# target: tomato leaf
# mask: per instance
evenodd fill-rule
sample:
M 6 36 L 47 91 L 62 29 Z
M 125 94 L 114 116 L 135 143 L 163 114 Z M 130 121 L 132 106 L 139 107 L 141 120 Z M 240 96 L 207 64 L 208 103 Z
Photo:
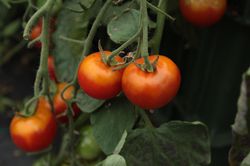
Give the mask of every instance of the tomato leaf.
M 80 6 L 77 2 L 72 1 L 68 1 L 64 3 L 64 7 L 58 15 L 57 19 L 56 30 L 53 34 L 53 42 L 55 46 L 53 52 L 52 52 L 55 59 L 55 63 L 56 73 L 57 77 L 60 82 L 66 82 L 71 81 L 75 73 L 82 53 L 83 47 L 81 41 L 83 42 L 87 35 L 89 22 L 95 15 L 96 11 L 101 7 L 102 3 L 99 1 L 93 4 L 91 8 L 87 10 L 82 13 L 75 13 L 68 9 L 68 8 L 76 10 L 79 10 Z M 67 38 L 72 39 L 80 41 L 78 42 L 72 42 L 72 40 L 67 40 Z
M 240 166 L 250 166 L 250 152 L 244 159 L 241 164 Z
M 113 155 L 108 156 L 103 162 L 102 166 L 126 166 L 126 162 L 123 156 L 121 156 L 117 154 L 113 154 Z
M 77 105 L 81 110 L 81 111 L 86 113 L 90 113 L 94 111 L 100 107 L 105 101 L 106 100 L 101 100 L 95 99 L 89 96 L 81 90 L 79 90 L 76 97 L 76 101 Z
M 139 8 L 138 4 L 134 1 L 130 1 L 132 2 L 126 2 L 121 5 L 114 5 L 114 4 L 109 6 L 107 10 L 108 11 L 110 12 L 106 12 L 104 16 L 103 15 L 102 24 L 107 25 L 110 21 L 116 17 L 120 16 L 122 13 L 131 9 L 137 9 Z
M 233 137 L 234 137 L 231 149 L 229 155 L 229 160 L 231 165 L 239 165 L 244 158 L 245 157 L 250 153 L 250 132 L 249 134 L 250 128 L 250 95 L 249 97 L 250 91 L 250 67 L 247 72 L 243 75 L 243 78 L 241 86 L 241 91 L 240 96 L 238 100 L 238 111 L 235 120 L 234 124 L 232 126 L 233 133 Z
M 171 121 L 173 122 L 166 123 L 155 129 L 147 128 L 141 129 L 137 129 L 130 132 L 121 153 L 125 158 L 128 165 L 133 166 L 141 165 L 146 166 L 161 166 L 165 165 L 170 166 L 193 166 L 208 165 L 210 162 L 210 145 L 207 127 L 203 124 L 199 122 L 192 122 Z
M 126 41 L 132 37 L 134 35 L 135 35 L 139 28 L 139 21 L 140 13 L 139 11 L 134 9 L 129 9 L 131 10 L 126 11 L 120 15 L 114 18 L 108 23 L 107 27 L 108 35 L 110 36 L 111 40 L 117 43 L 121 43 Z
M 136 118 L 133 105 L 126 99 L 121 97 L 113 99 L 105 105 L 91 115 L 91 123 L 93 126 L 93 134 L 95 137 L 97 142 L 100 146 L 104 153 L 108 155 L 112 153 L 121 139 L 122 136 L 125 130 L 130 131 L 133 126 Z

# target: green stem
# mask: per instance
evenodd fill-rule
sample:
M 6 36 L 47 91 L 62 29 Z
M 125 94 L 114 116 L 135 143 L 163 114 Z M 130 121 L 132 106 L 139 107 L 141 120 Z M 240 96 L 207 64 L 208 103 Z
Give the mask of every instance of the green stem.
M 6 56 L 3 56 L 1 61 L 0 62 L 0 66 L 1 66 L 6 63 L 18 52 L 25 46 L 27 42 L 23 41 L 22 41 L 15 46 L 8 52 L 4 55 Z
M 166 13 L 164 9 L 163 11 L 161 7 L 160 9 L 159 4 L 158 6 L 158 7 L 157 7 L 152 4 L 148 2 L 147 3 L 148 7 L 154 11 L 161 14 L 161 15 L 165 15 L 167 19 L 173 22 L 174 20 L 175 22 L 175 18 Z M 168 0 L 164 0 L 163 1 L 165 1 L 166 4 Z M 164 3 L 165 2 L 158 2 L 160 3 L 158 4 Z M 161 1 L 162 1 L 163 0 L 160 0 Z
M 141 17 L 143 29 L 142 44 L 141 50 L 141 54 L 144 59 L 145 67 L 146 67 L 146 71 L 151 72 L 153 72 L 153 67 L 150 62 L 148 56 L 149 58 L 148 47 L 148 21 L 147 4 L 147 0 L 141 0 Z
M 111 4 L 112 0 L 107 0 L 98 14 L 93 24 L 87 37 L 85 41 L 84 49 L 82 53 L 82 57 L 81 60 L 89 53 L 90 49 L 92 46 L 92 42 L 98 28 L 103 17 L 103 16 L 107 10 L 108 6 Z
M 107 13 L 107 8 L 108 8 L 112 1 L 113 0 L 107 0 L 98 14 L 93 24 L 85 41 L 84 42 L 84 47 L 81 58 L 80 62 L 82 61 L 89 52 L 92 46 L 92 43 L 97 30 L 100 24 L 105 13 L 106 11 Z M 75 72 L 75 74 L 71 83 L 74 85 L 78 84 L 77 83 L 77 76 L 78 72 Z M 77 69 L 77 71 L 80 65 L 80 63 L 79 62 Z
M 63 137 L 61 147 L 60 145 L 60 149 L 57 156 L 54 161 L 52 165 L 55 166 L 56 166 L 60 165 L 65 158 L 67 152 L 67 148 L 69 143 L 69 135 L 67 132 Z
M 39 38 L 41 39 L 42 46 L 41 50 L 40 59 L 40 64 L 37 72 L 35 81 L 34 86 L 34 98 L 35 98 L 41 95 L 39 94 L 46 95 L 50 98 L 49 99 L 50 103 L 52 103 L 51 99 L 49 96 L 49 82 L 48 65 L 49 45 L 49 32 L 50 26 L 49 28 L 50 18 L 50 12 L 53 6 L 55 1 L 53 0 L 47 0 L 45 4 L 34 14 L 28 22 L 25 28 L 24 33 L 24 38 L 28 36 L 32 26 L 36 23 L 37 19 L 42 15 L 43 15 L 43 21 L 42 32 Z M 43 86 L 42 93 L 40 93 L 41 80 L 42 82 L 43 80 Z M 26 106 L 24 110 L 27 110 Z
M 157 15 L 157 26 L 155 30 L 154 35 L 150 42 L 153 54 L 154 54 L 158 55 L 159 53 L 160 46 L 162 38 L 163 30 L 164 32 L 165 19 L 165 15 L 161 14 L 163 13 L 158 12 Z M 158 6 L 159 9 L 161 9 L 161 11 L 165 12 L 167 7 L 167 4 L 168 0 L 160 0 Z
M 151 121 L 145 111 L 146 110 L 144 110 L 140 108 L 138 108 L 140 116 L 142 117 L 145 123 L 146 127 L 150 128 L 154 128 L 154 127 Z
M 139 29 L 134 36 L 133 36 L 127 41 L 115 50 L 113 51 L 111 55 L 110 55 L 108 59 L 108 64 L 112 59 L 113 58 L 120 53 L 120 51 L 124 50 L 126 48 L 130 45 L 137 40 L 138 36 L 141 34 L 142 28 L 141 26 Z

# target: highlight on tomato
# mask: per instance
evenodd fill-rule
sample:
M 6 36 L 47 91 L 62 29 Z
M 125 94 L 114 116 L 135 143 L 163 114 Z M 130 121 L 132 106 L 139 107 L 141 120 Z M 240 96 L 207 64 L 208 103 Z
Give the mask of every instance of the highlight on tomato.
M 138 67 L 137 67 L 135 63 L 140 64 L 144 64 L 144 59 L 140 58 L 126 68 L 123 74 L 122 81 L 122 87 L 123 91 L 129 100 L 136 105 L 140 106 L 141 108 L 148 109 L 156 109 L 162 107 L 171 101 L 176 95 L 180 86 L 181 78 L 180 72 L 176 64 L 170 59 L 164 56 L 160 55 L 159 54 L 159 58 L 155 68 L 155 72 L 149 72 L 143 71 Z M 155 61 L 157 57 L 156 55 L 148 56 L 151 63 Z
M 201 27 L 205 27 L 210 26 L 214 24 L 220 20 L 224 14 L 227 6 L 227 0 L 179 0 L 179 4 L 180 10 L 185 19 L 189 22 L 197 26 Z
M 40 97 L 37 103 L 36 107 L 35 112 L 32 116 L 28 117 L 23 117 L 17 114 L 14 117 L 11 122 L 10 127 L 10 134 L 13 141 L 16 145 L 18 147 L 23 150 L 27 152 L 35 152 L 43 150 L 49 147 L 49 146 L 53 141 L 55 137 L 57 128 L 57 126 L 54 114 L 51 111 L 51 107 L 49 103 L 45 98 L 46 97 Z
M 85 93 L 94 98 L 101 99 L 109 99 L 116 96 L 121 90 L 121 77 L 122 79 L 123 70 L 119 70 L 113 71 L 114 67 L 108 65 L 103 62 L 101 57 L 101 53 L 100 52 L 96 52 L 87 56 L 80 64 L 78 71 L 78 83 Z M 117 56 L 115 58 L 116 61 L 121 62 L 123 61 L 121 57 Z M 103 53 L 107 56 L 108 56 L 112 53 L 109 51 L 104 51 Z
M 63 90 L 67 85 L 67 83 L 66 82 L 62 82 L 57 84 L 57 90 L 55 95 L 53 99 L 54 109 L 56 116 L 56 117 L 59 121 L 59 122 L 63 123 L 67 123 L 68 122 L 68 118 L 66 114 L 67 108 L 67 106 L 65 102 L 62 98 L 61 94 Z M 71 87 L 67 88 L 63 95 L 65 96 L 63 97 L 67 100 L 71 99 L 73 96 L 74 86 L 69 86 Z M 74 112 L 73 117 L 76 118 L 80 115 L 81 111 L 77 106 L 75 102 L 72 106 Z

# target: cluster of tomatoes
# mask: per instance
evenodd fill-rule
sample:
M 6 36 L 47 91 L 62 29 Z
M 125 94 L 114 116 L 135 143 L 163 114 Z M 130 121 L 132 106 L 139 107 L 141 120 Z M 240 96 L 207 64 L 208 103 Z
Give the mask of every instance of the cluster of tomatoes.
M 85 93 L 94 98 L 99 99 L 110 99 L 123 92 L 128 99 L 133 103 L 145 109 L 156 109 L 165 105 L 173 99 L 179 88 L 181 80 L 180 72 L 176 64 L 171 60 L 165 56 L 159 55 L 153 55 L 149 56 L 149 61 L 152 63 L 156 61 L 153 72 L 148 72 L 137 66 L 144 64 L 144 57 L 136 60 L 125 68 L 118 70 L 113 66 L 105 63 L 101 60 L 103 55 L 108 57 L 112 52 L 105 51 L 101 52 L 92 53 L 81 61 L 78 71 L 78 83 Z M 61 93 L 67 84 L 66 82 L 58 83 L 56 78 L 54 60 L 52 56 L 49 56 L 48 61 L 48 68 L 50 79 L 57 82 L 57 89 L 53 99 L 54 109 L 54 113 L 52 113 L 52 108 L 48 101 L 45 97 L 40 97 L 37 102 L 34 115 L 27 117 L 22 117 L 17 114 L 11 121 L 10 130 L 11 136 L 15 144 L 22 149 L 28 152 L 34 152 L 42 150 L 48 147 L 52 142 L 55 137 L 57 128 L 57 121 L 63 123 L 67 123 L 68 121 L 66 114 L 67 105 L 61 97 Z M 226 7 L 226 0 L 180 0 L 180 9 L 183 15 L 187 20 L 195 25 L 202 26 L 208 26 L 213 24 L 219 20 L 224 14 Z M 35 39 L 40 36 L 42 27 L 42 22 L 40 21 L 33 29 L 31 33 L 31 39 Z M 75 88 L 72 86 L 67 89 L 64 94 L 64 97 L 67 101 L 73 97 L 72 92 Z M 79 115 L 80 111 L 75 102 L 72 106 L 74 111 L 74 116 L 77 117 Z M 114 60 L 119 63 L 123 63 L 123 59 L 119 56 L 115 56 Z M 41 47 L 41 43 L 35 43 L 35 47 Z
M 17 113 L 14 117 L 11 122 L 10 129 L 10 133 L 13 141 L 18 147 L 27 152 L 35 152 L 40 151 L 47 148 L 51 144 L 54 139 L 56 135 L 57 127 L 57 122 L 64 124 L 68 122 L 68 118 L 66 114 L 67 106 L 64 100 L 62 99 L 61 94 L 63 90 L 68 84 L 65 82 L 58 82 L 56 77 L 54 61 L 53 55 L 48 57 L 48 68 L 49 76 L 52 81 L 56 82 L 56 87 L 57 89 L 53 97 L 54 114 L 49 102 L 45 97 L 40 97 L 37 102 L 34 114 L 28 117 L 24 117 Z M 31 32 L 31 39 L 33 40 L 40 36 L 42 29 L 42 21 L 40 20 L 33 28 Z M 65 90 L 63 95 L 64 99 L 68 100 L 73 97 L 72 91 L 73 93 L 74 87 L 72 86 Z M 78 117 L 81 111 L 80 111 L 75 102 L 72 106 L 74 113 L 74 118 Z M 38 48 L 42 47 L 41 46 L 41 42 L 37 41 L 34 46 Z M 54 20 L 50 22 L 54 25 Z
M 114 67 L 105 64 L 102 60 L 101 52 L 96 52 L 86 57 L 80 64 L 78 72 L 78 82 L 81 88 L 90 96 L 94 98 L 101 99 L 109 99 L 114 97 L 119 94 L 122 90 L 129 100 L 133 103 L 145 109 L 154 109 L 159 108 L 167 104 L 176 94 L 179 88 L 181 79 L 180 72 L 178 68 L 174 62 L 165 56 L 157 55 L 148 56 L 151 63 L 152 63 L 158 58 L 154 73 L 141 70 L 136 64 L 144 64 L 144 58 L 137 59 L 134 63 L 129 64 L 125 69 L 117 70 L 114 71 Z M 122 62 L 122 58 L 116 55 L 115 60 L 118 62 Z M 102 53 L 106 55 L 104 56 L 109 56 L 112 52 L 106 51 Z

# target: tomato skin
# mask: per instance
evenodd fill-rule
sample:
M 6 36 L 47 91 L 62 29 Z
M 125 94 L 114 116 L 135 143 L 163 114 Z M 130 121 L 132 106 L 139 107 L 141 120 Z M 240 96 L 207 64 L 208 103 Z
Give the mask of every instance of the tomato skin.
M 33 40 L 40 36 L 40 35 L 42 31 L 42 21 L 39 21 L 37 25 L 34 26 L 32 30 L 30 35 L 30 39 Z M 41 48 L 41 42 L 39 41 L 34 44 L 34 46 L 38 48 Z
M 210 26 L 219 21 L 224 14 L 226 9 L 227 4 L 227 0 L 179 0 L 179 6 L 182 14 L 186 19 L 186 20 L 195 25 L 201 27 L 205 27 Z
M 19 148 L 27 152 L 35 152 L 40 151 L 48 147 L 53 141 L 55 137 L 57 128 L 55 117 L 51 111 L 51 108 L 48 101 L 43 97 L 41 97 L 38 101 L 36 112 L 30 117 L 24 118 L 26 117 L 21 117 L 17 115 L 15 115 L 11 122 L 10 127 L 10 134 L 13 141 Z
M 122 87 L 123 91 L 129 100 L 133 103 L 145 109 L 156 109 L 161 107 L 167 104 L 177 93 L 180 85 L 181 79 L 180 72 L 178 68 L 174 62 L 165 56 L 159 55 L 159 59 L 157 64 L 156 69 L 153 73 L 145 72 L 138 68 L 134 63 L 129 65 L 125 70 L 123 74 L 122 81 Z M 148 57 L 151 63 L 158 57 L 154 55 Z M 139 64 L 144 64 L 144 60 L 145 59 L 141 58 L 135 61 Z
M 68 119 L 67 115 L 61 115 L 64 114 L 66 110 L 67 112 L 67 106 L 63 99 L 61 98 L 61 94 L 63 90 L 67 85 L 67 84 L 67 83 L 65 82 L 57 84 L 57 91 L 53 99 L 54 106 L 54 110 L 56 115 L 56 118 L 60 121 L 58 122 L 64 123 L 68 123 Z M 74 88 L 75 87 L 71 86 L 64 92 L 64 98 L 67 100 L 71 99 L 73 96 L 72 91 L 73 93 Z M 73 107 L 74 115 L 73 117 L 76 118 L 78 117 L 81 112 L 81 111 L 77 106 L 75 103 L 71 106 Z
M 81 63 L 78 70 L 78 82 L 80 86 L 84 91 L 86 93 L 90 96 L 94 98 L 101 99 L 109 99 L 116 96 L 121 90 L 121 80 L 123 72 L 123 70 L 113 71 L 113 67 L 111 67 L 103 63 L 101 59 L 101 54 L 100 52 L 96 52 L 91 54 L 84 59 Z M 122 58 L 118 56 L 115 57 L 116 61 L 122 62 Z M 111 54 L 112 53 L 108 51 L 104 51 L 104 52 L 107 56 Z
M 42 32 L 42 28 L 43 22 L 41 18 L 36 25 L 32 28 L 30 36 L 30 39 L 33 40 L 40 36 Z M 54 32 L 54 28 L 56 20 L 53 17 L 50 21 L 49 37 L 50 39 L 52 34 Z M 42 44 L 40 41 L 37 42 L 33 45 L 37 48 L 41 48 Z
M 50 55 L 48 58 L 48 70 L 50 79 L 56 82 L 57 82 L 55 70 L 54 60 L 53 56 Z

